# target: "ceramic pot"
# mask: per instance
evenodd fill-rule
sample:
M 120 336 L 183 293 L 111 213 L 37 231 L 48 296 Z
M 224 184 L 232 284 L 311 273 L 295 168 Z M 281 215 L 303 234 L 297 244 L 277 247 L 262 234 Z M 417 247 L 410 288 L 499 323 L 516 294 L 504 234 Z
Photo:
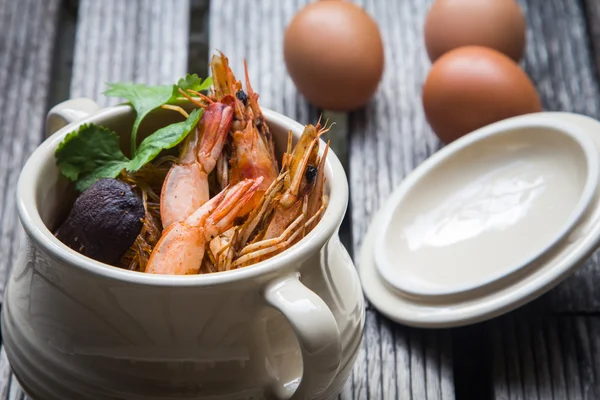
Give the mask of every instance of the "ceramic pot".
M 6 287 L 2 317 L 2 332 L 8 358 L 22 386 L 35 399 L 248 399 L 273 398 L 326 399 L 336 395 L 349 375 L 361 341 L 364 323 L 364 304 L 360 283 L 351 259 L 338 238 L 338 230 L 346 210 L 348 199 L 347 177 L 336 155 L 330 150 L 327 158 L 325 176 L 330 202 L 319 224 L 295 246 L 268 260 L 240 270 L 193 276 L 152 275 L 117 268 L 86 258 L 63 244 L 51 234 L 64 217 L 75 194 L 55 165 L 54 150 L 67 134 L 85 123 L 95 123 L 114 129 L 123 139 L 125 148 L 135 115 L 131 107 L 122 105 L 101 109 L 87 99 L 76 99 L 55 107 L 48 116 L 49 137 L 33 153 L 22 170 L 18 185 L 18 215 L 27 234 L 26 251 L 12 270 Z M 297 141 L 303 129 L 303 125 L 265 108 L 264 113 L 273 133 L 279 154 L 284 150 L 290 129 Z M 154 112 L 143 125 L 146 134 L 177 115 L 171 111 Z

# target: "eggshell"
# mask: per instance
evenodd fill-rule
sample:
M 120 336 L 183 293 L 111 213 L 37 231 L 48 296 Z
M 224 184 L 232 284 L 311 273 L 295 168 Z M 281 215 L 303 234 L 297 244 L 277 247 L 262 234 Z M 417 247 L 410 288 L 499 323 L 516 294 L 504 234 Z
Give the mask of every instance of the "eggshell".
M 526 23 L 523 13 L 515 0 L 437 0 L 430 9 L 426 18 L 424 30 L 425 42 L 429 57 L 432 62 L 436 60 L 445 53 L 460 46 L 477 45 L 493 48 L 505 54 L 518 62 L 523 56 L 525 45 Z
M 519 115 L 542 111 L 541 101 L 533 84 L 523 70 L 510 58 L 495 50 L 478 46 L 465 46 L 446 53 L 434 63 L 423 86 L 422 99 L 424 110 L 427 120 L 436 134 L 444 143 L 448 143 L 476 129 L 500 120 Z
M 300 92 L 312 103 L 320 108 L 337 111 L 349 111 L 363 106 L 374 94 L 382 77 L 384 65 L 384 53 L 383 44 L 377 24 L 362 8 L 348 1 L 336 0 L 312 2 L 297 13 L 286 29 L 284 40 L 284 60 L 290 76 Z

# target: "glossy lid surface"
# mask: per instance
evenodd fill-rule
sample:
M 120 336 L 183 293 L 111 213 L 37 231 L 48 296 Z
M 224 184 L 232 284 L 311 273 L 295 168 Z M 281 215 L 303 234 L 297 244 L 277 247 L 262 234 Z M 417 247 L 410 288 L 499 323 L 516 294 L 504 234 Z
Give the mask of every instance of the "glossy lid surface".
M 443 148 L 409 174 L 375 215 L 364 242 L 358 267 L 364 292 L 374 306 L 391 319 L 409 325 L 425 327 L 445 327 L 462 325 L 487 319 L 518 307 L 550 289 L 576 270 L 600 245 L 600 203 L 598 186 L 600 143 L 600 122 L 581 115 L 544 112 L 509 119 L 483 128 Z M 475 143 L 486 135 L 485 145 Z M 485 131 L 505 132 L 501 134 L 490 134 Z
M 591 139 L 575 125 L 532 121 L 516 124 L 509 122 L 472 133 L 470 139 L 451 145 L 419 167 L 394 192 L 384 207 L 388 212 L 384 214 L 382 229 L 378 231 L 375 244 L 375 260 L 379 271 L 390 284 L 399 290 L 416 295 L 445 295 L 474 289 L 503 277 L 531 263 L 568 234 L 590 204 L 598 184 L 598 154 Z

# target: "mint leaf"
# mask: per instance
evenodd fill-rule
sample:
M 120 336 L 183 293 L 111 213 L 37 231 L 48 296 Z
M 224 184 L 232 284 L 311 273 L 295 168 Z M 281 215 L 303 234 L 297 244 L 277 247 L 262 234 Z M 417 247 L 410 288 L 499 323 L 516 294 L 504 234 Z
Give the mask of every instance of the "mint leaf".
M 167 85 L 147 86 L 142 84 L 126 83 L 108 83 L 109 89 L 103 93 L 108 96 L 119 97 L 127 99 L 136 111 L 136 118 L 132 129 L 131 138 L 131 148 L 132 154 L 135 154 L 137 143 L 137 131 L 143 119 L 152 111 L 167 103 L 172 98 L 174 90 L 174 86 Z
M 172 148 L 181 143 L 194 127 L 195 127 L 203 113 L 203 109 L 195 109 L 185 121 L 171 124 L 160 129 L 155 132 L 142 141 L 133 159 L 128 166 L 128 171 L 134 171 L 139 169 L 144 165 L 152 160 L 163 150 Z
M 128 165 L 129 161 L 120 150 L 119 139 L 116 133 L 106 128 L 92 124 L 81 125 L 80 130 L 68 134 L 55 151 L 56 162 L 63 175 L 76 183 L 76 188 L 81 191 L 85 189 L 98 178 L 107 177 L 116 177 Z

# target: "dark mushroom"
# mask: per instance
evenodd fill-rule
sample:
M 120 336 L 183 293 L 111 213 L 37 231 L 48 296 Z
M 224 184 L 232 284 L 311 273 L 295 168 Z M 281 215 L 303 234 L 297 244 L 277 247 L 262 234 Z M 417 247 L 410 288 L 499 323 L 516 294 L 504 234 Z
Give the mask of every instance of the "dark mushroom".
M 59 228 L 56 233 L 57 238 L 71 248 L 88 257 L 109 264 L 115 264 L 132 244 L 142 229 L 145 212 L 143 202 L 139 195 L 135 193 L 131 186 L 117 179 L 99 179 L 87 189 L 78 196 L 67 218 Z

